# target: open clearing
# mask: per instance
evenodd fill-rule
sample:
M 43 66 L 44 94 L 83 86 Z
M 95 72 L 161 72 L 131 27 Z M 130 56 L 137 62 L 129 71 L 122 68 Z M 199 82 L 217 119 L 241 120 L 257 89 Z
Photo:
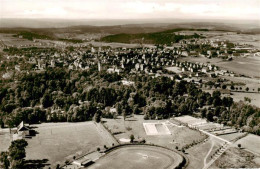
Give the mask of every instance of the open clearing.
M 137 145 L 133 146 L 128 146 L 119 148 L 109 153 L 103 157 L 99 159 L 96 163 L 89 167 L 89 169 L 113 169 L 117 168 L 132 169 L 157 169 L 161 168 L 170 169 L 175 168 L 182 161 L 182 157 L 178 154 L 172 151 L 163 148 L 151 146 Z
M 45 159 L 49 159 L 48 163 L 53 167 L 57 164 L 63 164 L 66 159 L 71 159 L 75 156 L 79 156 L 91 151 L 96 151 L 97 147 L 103 147 L 104 145 L 111 146 L 113 142 L 116 146 L 116 144 L 111 137 L 110 139 L 107 131 L 102 129 L 100 125 L 93 122 L 82 122 L 78 123 L 48 123 L 37 125 L 33 125 L 36 127 L 35 130 L 40 133 L 30 139 L 27 139 L 28 143 L 28 147 L 26 149 L 27 156 L 26 159 L 40 160 Z

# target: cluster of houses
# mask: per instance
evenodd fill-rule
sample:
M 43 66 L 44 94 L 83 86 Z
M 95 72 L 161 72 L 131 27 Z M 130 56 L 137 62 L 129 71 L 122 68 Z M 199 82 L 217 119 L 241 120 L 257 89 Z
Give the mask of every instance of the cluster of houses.
M 161 47 L 151 46 L 147 47 L 131 48 L 91 47 L 90 45 L 82 47 L 79 43 L 72 46 L 67 46 L 71 43 L 54 44 L 58 46 L 56 51 L 37 52 L 37 51 L 31 53 L 31 57 L 24 57 L 22 53 L 18 58 L 26 58 L 26 63 L 31 64 L 35 71 L 43 71 L 50 67 L 58 67 L 67 68 L 71 70 L 87 70 L 92 66 L 98 66 L 99 71 L 105 70 L 109 73 L 114 73 L 121 74 L 126 70 L 132 73 L 144 73 L 152 75 L 160 73 L 163 67 L 175 66 L 180 68 L 182 72 L 188 71 L 198 76 L 203 73 L 215 76 L 224 75 L 234 76 L 234 74 L 224 70 L 219 70 L 217 66 L 203 63 L 176 62 L 177 58 L 186 56 L 223 57 L 228 59 L 233 58 L 235 53 L 237 53 L 245 55 L 249 53 L 259 55 L 259 51 L 244 45 L 235 45 L 227 41 L 203 39 L 184 39 L 170 47 L 165 46 Z M 14 66 L 14 71 L 23 71 L 20 64 Z M 9 78 L 8 73 L 3 78 Z

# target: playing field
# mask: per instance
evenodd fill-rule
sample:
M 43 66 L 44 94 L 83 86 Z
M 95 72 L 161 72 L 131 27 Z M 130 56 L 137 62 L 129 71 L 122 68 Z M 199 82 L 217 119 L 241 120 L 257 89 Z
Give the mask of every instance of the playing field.
M 66 159 L 72 160 L 74 155 L 77 157 L 91 151 L 96 151 L 97 147 L 102 147 L 105 145 L 111 147 L 112 143 L 116 144 L 107 131 L 103 129 L 100 125 L 93 122 L 82 122 L 78 123 L 48 123 L 37 125 L 35 125 L 35 130 L 40 133 L 30 139 L 27 139 L 28 143 L 28 147 L 26 149 L 26 159 L 38 160 L 47 159 L 52 168 L 58 164 L 63 164 Z M 47 168 L 50 166 L 46 166 Z
M 134 146 L 126 146 L 115 150 L 111 152 L 102 158 L 101 158 L 93 165 L 88 168 L 93 169 L 114 169 L 118 168 L 129 169 L 162 169 L 162 168 L 166 169 L 170 169 L 174 168 L 182 161 L 182 157 L 178 154 L 172 151 L 162 148 L 150 146 L 136 145 L 132 145 Z
M 168 128 L 164 123 L 143 123 L 144 128 L 147 135 L 170 135 L 171 133 Z

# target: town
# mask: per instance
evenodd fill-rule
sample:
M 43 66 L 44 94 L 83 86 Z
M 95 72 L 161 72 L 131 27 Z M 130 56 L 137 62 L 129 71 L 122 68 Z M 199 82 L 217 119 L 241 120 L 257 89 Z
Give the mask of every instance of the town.
M 0 168 L 7 169 L 69 169 L 88 168 L 92 169 L 141 168 L 158 169 L 162 168 L 173 169 L 248 168 L 260 168 L 260 163 L 260 122 L 260 42 L 259 25 L 254 22 L 235 20 L 191 20 L 175 21 L 160 18 L 156 20 L 90 20 L 14 19 L 0 18 L 0 155 Z M 72 7 L 81 4 L 86 4 L 63 2 Z M 162 8 L 167 11 L 169 3 Z M 249 5 L 238 0 L 238 4 Z M 186 10 L 180 8 L 181 14 Z M 153 15 L 149 10 L 143 11 Z M 143 9 L 138 15 L 142 16 Z M 158 7 L 163 7 L 155 2 Z M 163 12 L 163 16 L 168 14 Z

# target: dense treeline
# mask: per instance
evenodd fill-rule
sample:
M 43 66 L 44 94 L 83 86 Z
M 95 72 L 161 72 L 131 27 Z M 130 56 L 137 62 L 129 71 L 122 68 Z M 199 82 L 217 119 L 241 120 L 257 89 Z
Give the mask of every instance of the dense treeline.
M 176 34 L 174 33 L 181 30 L 185 30 L 187 29 L 183 29 L 179 28 L 181 29 L 174 29 L 160 32 L 150 33 L 129 34 L 123 33 L 121 34 L 109 35 L 102 38 L 101 37 L 101 41 L 110 42 L 130 43 L 145 43 L 156 44 L 160 44 L 164 45 L 165 44 L 169 45 L 172 43 L 177 43 L 181 40 L 184 39 L 201 38 L 203 37 L 195 33 L 192 35 L 184 35 Z
M 229 97 L 222 97 L 219 91 L 214 91 L 212 94 L 204 92 L 193 84 L 185 81 L 177 82 L 166 77 L 159 77 L 153 78 L 149 76 L 127 75 L 129 79 L 135 82 L 135 86 L 125 86 L 121 84 L 120 80 L 122 76 L 115 74 L 109 74 L 103 71 L 97 72 L 95 67 L 87 71 L 71 71 L 58 68 L 51 68 L 41 73 L 26 73 L 19 75 L 17 83 L 12 82 L 4 84 L 0 91 L 0 121 L 2 128 L 5 124 L 11 126 L 15 126 L 23 120 L 27 123 L 33 123 L 53 121 L 69 121 L 73 122 L 91 120 L 95 120 L 100 121 L 100 116 L 110 118 L 114 118 L 118 115 L 122 115 L 125 117 L 133 113 L 138 114 L 143 113 L 145 119 L 157 119 L 168 118 L 174 116 L 199 114 L 203 117 L 207 118 L 208 120 L 244 128 L 245 130 L 259 134 L 259 109 L 252 107 L 247 104 L 237 103 L 233 103 L 233 99 Z M 106 107 L 114 107 L 117 112 L 110 112 Z

